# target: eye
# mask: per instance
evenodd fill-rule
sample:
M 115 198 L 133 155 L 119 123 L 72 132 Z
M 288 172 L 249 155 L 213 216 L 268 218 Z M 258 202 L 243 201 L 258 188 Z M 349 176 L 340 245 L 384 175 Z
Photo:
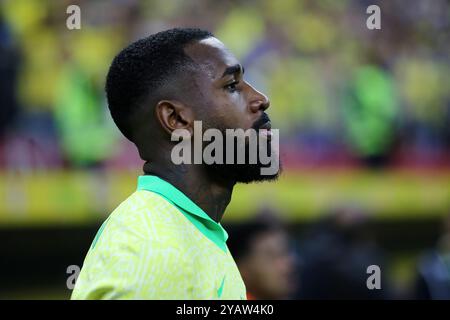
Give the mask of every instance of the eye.
M 239 83 L 239 81 L 235 81 L 231 83 L 226 85 L 225 87 L 224 85 L 224 89 L 230 92 L 231 93 L 233 93 L 237 91 L 237 87 L 236 87 Z

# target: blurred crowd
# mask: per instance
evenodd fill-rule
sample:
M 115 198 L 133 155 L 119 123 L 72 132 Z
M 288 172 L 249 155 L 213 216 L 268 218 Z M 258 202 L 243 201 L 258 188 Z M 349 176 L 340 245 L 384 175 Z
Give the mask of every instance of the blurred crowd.
M 339 299 L 387 300 L 396 299 L 417 299 L 450 300 L 450 215 L 443 220 L 440 233 L 435 244 L 421 253 L 417 254 L 404 272 L 409 273 L 409 280 L 404 284 L 392 269 L 395 267 L 389 252 L 382 246 L 373 231 L 373 221 L 368 213 L 357 207 L 343 207 L 335 210 L 309 226 L 302 233 L 293 232 L 277 218 L 276 211 L 263 211 L 252 220 L 229 227 L 229 236 L 228 245 L 235 259 L 247 288 L 247 298 L 251 300 L 268 299 L 332 300 Z
M 232 50 L 245 66 L 247 80 L 270 97 L 272 106 L 269 111 L 275 127 L 280 129 L 284 162 L 289 166 L 448 167 L 450 162 L 449 18 L 449 4 L 446 0 L 426 1 L 380 1 L 381 15 L 381 30 L 369 30 L 366 26 L 366 8 L 377 1 L 236 0 L 232 1 L 182 0 L 152 1 L 123 0 L 97 1 L 4 0 L 0 4 L 0 170 L 44 170 L 67 168 L 105 167 L 135 168 L 142 164 L 133 151 L 129 152 L 133 146 L 120 136 L 109 115 L 103 91 L 105 74 L 114 55 L 128 43 L 146 35 L 174 26 L 195 26 L 211 30 Z M 81 8 L 81 30 L 69 30 L 66 26 L 66 7 L 75 3 Z

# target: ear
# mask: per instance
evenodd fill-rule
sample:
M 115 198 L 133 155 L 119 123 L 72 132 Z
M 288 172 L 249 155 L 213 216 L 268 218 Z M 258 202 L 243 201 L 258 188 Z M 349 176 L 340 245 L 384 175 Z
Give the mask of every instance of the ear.
M 189 131 L 192 136 L 193 132 L 194 116 L 191 108 L 187 106 L 180 102 L 172 100 L 162 100 L 157 103 L 155 110 L 157 119 L 162 127 L 167 133 L 172 134 L 173 131 L 177 129 L 185 129 Z

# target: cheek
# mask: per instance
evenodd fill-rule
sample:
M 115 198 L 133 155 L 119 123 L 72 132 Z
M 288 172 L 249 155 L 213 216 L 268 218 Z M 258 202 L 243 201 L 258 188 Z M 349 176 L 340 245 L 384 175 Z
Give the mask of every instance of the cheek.
M 203 105 L 198 115 L 198 118 L 204 121 L 206 125 L 212 128 L 225 129 L 229 128 L 234 129 L 238 128 L 247 129 L 251 127 L 253 123 L 253 120 L 250 113 L 248 112 L 245 98 L 243 92 L 230 93 L 222 89 L 212 88 L 214 89 L 203 91 L 202 97 Z
M 251 117 L 247 110 L 246 105 L 242 98 L 237 95 L 231 95 L 226 99 L 222 99 L 218 102 L 216 110 L 217 118 L 220 123 L 226 128 L 238 128 L 247 129 L 251 127 L 252 123 Z

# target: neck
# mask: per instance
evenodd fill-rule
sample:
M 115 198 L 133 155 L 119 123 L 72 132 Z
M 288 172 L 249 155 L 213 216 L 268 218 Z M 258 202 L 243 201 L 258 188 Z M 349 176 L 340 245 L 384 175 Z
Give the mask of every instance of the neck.
M 222 218 L 226 208 L 231 199 L 232 192 L 235 182 L 227 181 L 223 179 L 213 178 L 205 172 L 204 166 L 198 165 L 160 165 L 156 162 L 146 162 L 144 165 L 144 173 L 150 175 L 155 175 L 170 183 L 181 191 L 210 216 L 210 218 L 219 223 Z

